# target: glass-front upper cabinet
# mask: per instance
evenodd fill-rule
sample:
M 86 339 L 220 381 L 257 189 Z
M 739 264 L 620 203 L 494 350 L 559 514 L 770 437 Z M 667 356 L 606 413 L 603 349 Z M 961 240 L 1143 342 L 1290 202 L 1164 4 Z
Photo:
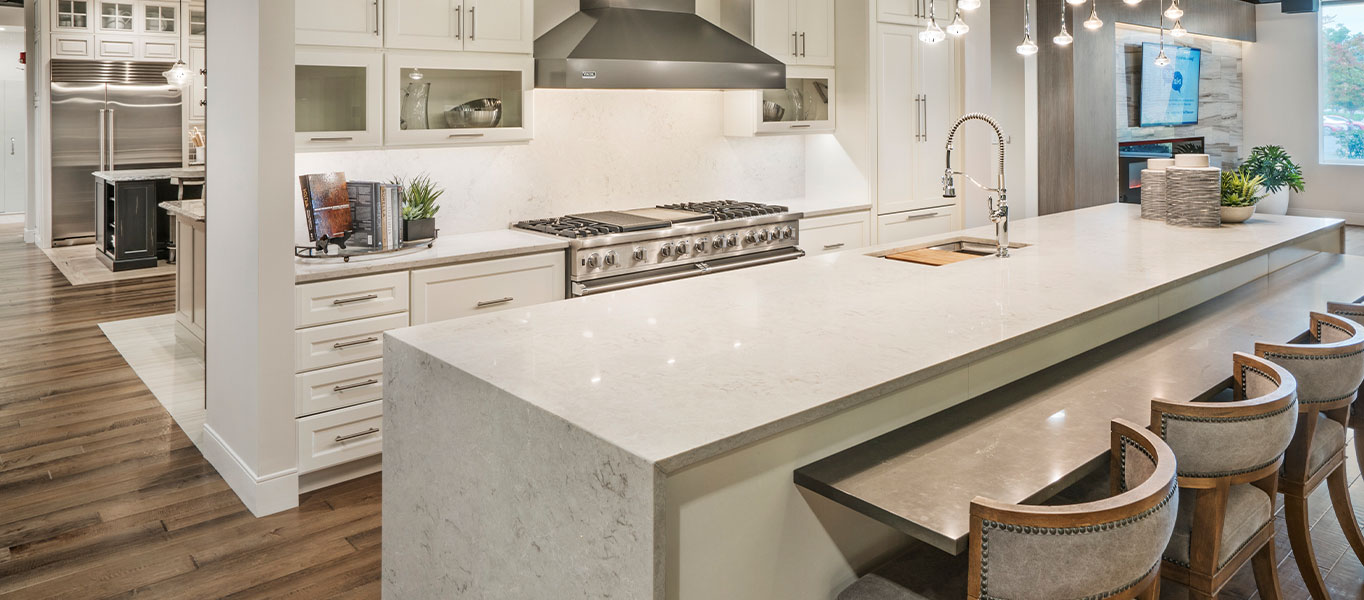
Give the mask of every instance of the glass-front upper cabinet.
M 147 2 L 143 7 L 143 32 L 149 34 L 179 34 L 178 22 L 179 13 L 177 4 L 171 3 L 164 4 Z
M 737 137 L 776 134 L 796 134 L 818 132 L 832 132 L 835 128 L 834 69 L 819 67 L 788 67 L 786 88 L 779 90 L 735 90 L 726 92 L 725 135 Z
M 89 31 L 93 28 L 90 16 L 90 12 L 94 0 L 57 0 L 49 4 L 53 9 L 52 20 L 52 26 L 54 30 L 69 31 Z
M 202 38 L 206 35 L 207 22 L 206 17 L 206 8 L 204 4 L 200 3 L 190 4 L 187 10 L 188 16 L 188 21 L 187 25 L 188 33 L 191 37 Z
M 388 52 L 385 82 L 385 143 L 391 145 L 444 145 L 525 141 L 532 138 L 531 98 L 534 65 L 532 57 Z
M 300 50 L 296 52 L 295 94 L 296 98 L 296 148 L 301 151 L 308 151 L 362 147 L 376 147 L 382 144 L 381 130 L 383 94 L 382 79 L 383 54 L 377 51 L 361 50 L 327 49 L 323 50 Z
M 102 32 L 125 33 L 134 33 L 136 29 L 135 24 L 136 5 L 132 2 L 124 2 L 101 0 L 99 4 L 98 30 Z

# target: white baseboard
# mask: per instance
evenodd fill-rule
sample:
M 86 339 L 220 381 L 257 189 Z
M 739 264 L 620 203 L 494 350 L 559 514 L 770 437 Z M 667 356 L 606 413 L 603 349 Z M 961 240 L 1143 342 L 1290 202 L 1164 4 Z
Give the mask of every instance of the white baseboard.
M 215 468 L 254 516 L 261 517 L 298 507 L 299 484 L 297 470 L 291 469 L 264 476 L 256 475 L 208 424 L 203 427 L 202 451 L 205 457 Z
M 34 244 L 37 238 L 37 232 L 36 228 L 25 228 L 24 233 L 24 239 L 25 243 Z
M 1296 208 L 1290 207 L 1289 212 L 1290 215 L 1322 218 L 1331 218 L 1344 219 L 1350 225 L 1364 225 L 1364 213 L 1358 212 L 1330 211 Z
M 299 476 L 299 495 L 309 492 L 382 471 L 382 454 L 369 457 L 346 463 L 318 471 L 306 473 Z

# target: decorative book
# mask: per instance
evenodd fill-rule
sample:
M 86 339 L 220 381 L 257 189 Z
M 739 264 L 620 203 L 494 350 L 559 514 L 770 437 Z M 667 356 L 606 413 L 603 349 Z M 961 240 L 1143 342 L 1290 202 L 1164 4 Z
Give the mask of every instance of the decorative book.
M 310 239 L 321 247 L 335 243 L 343 248 L 353 232 L 352 210 L 345 175 L 339 173 L 300 175 L 300 185 Z

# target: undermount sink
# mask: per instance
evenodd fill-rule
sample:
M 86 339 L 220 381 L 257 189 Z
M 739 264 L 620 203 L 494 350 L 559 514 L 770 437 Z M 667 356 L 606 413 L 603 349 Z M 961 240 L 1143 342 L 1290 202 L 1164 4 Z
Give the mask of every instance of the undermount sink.
M 995 256 L 996 252 L 995 242 L 983 239 L 967 238 L 954 238 L 888 250 L 870 256 L 878 257 L 908 263 L 939 267 L 967 261 L 978 258 Z M 1009 248 L 1013 250 L 1025 248 L 1028 244 L 1010 244 Z

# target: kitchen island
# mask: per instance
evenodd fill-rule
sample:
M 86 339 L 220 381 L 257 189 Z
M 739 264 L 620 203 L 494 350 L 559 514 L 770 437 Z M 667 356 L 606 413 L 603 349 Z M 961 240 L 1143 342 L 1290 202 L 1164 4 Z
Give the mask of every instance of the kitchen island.
M 174 249 L 176 268 L 176 337 L 196 350 L 199 358 L 204 359 L 206 320 L 206 205 L 204 200 L 160 202 L 158 206 L 172 216 L 175 235 Z
M 166 258 L 170 224 L 158 210 L 163 200 L 178 199 L 176 180 L 189 185 L 203 186 L 206 169 L 202 167 L 168 167 L 161 168 L 97 171 L 92 173 L 96 180 L 95 192 L 96 198 L 96 257 L 113 272 L 156 267 L 160 258 Z
M 980 258 L 939 268 L 882 259 L 880 255 L 962 237 L 989 239 L 993 228 L 855 251 L 393 332 L 386 337 L 384 589 L 394 597 L 547 598 L 826 598 L 905 542 L 902 533 L 792 483 L 793 471 L 1001 387 L 1306 260 L 1343 249 L 1343 222 L 1272 216 L 1214 230 L 1180 229 L 1138 219 L 1135 206 L 1109 205 L 1014 223 L 1012 259 Z

